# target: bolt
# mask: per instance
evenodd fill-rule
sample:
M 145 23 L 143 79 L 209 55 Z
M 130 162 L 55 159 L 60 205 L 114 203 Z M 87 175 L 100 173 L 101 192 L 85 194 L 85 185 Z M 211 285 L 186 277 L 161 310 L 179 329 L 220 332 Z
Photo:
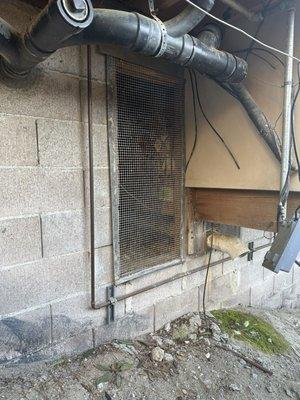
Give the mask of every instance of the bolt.
M 82 21 L 86 19 L 88 16 L 89 12 L 89 8 L 88 4 L 86 0 L 62 0 L 63 5 L 65 10 L 70 17 L 78 21 Z
M 86 7 L 86 2 L 83 0 L 70 0 L 70 5 L 74 12 L 81 12 L 85 11 Z

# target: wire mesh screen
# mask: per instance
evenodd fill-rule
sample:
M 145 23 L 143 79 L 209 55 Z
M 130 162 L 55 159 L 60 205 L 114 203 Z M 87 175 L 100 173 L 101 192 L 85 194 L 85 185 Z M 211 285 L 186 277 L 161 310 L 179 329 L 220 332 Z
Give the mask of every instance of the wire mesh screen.
M 184 103 L 184 80 L 161 74 L 156 71 L 115 59 L 115 91 L 117 127 L 113 145 L 115 168 L 116 177 L 112 183 L 118 186 L 114 200 L 116 215 L 112 217 L 118 219 L 114 225 L 114 239 L 114 246 L 119 246 L 115 253 L 115 266 L 116 278 L 122 278 L 181 258 L 183 180 L 183 160 L 184 154 L 183 131 Z

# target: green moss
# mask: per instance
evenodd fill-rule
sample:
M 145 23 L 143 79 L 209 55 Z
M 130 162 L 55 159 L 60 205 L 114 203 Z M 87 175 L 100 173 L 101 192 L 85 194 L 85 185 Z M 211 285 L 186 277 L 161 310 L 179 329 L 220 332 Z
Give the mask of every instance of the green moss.
M 246 342 L 260 350 L 266 353 L 273 354 L 280 354 L 285 352 L 289 349 L 289 345 L 282 335 L 277 332 L 274 327 L 262 319 L 252 314 L 234 310 L 217 310 L 212 312 L 215 318 L 219 320 L 221 330 L 225 332 L 236 339 Z

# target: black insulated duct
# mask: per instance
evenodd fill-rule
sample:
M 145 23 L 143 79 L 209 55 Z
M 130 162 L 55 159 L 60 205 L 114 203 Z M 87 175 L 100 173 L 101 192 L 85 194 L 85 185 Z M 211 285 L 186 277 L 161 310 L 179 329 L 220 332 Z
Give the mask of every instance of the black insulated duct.
M 9 77 L 18 78 L 25 76 L 37 65 L 60 48 L 73 45 L 104 44 L 118 45 L 131 51 L 154 57 L 162 57 L 180 65 L 192 68 L 219 80 L 233 83 L 242 81 L 247 73 L 247 62 L 229 53 L 218 50 L 207 45 L 198 39 L 189 35 L 174 37 L 167 33 L 157 21 L 140 14 L 116 10 L 104 9 L 94 10 L 90 0 L 51 0 L 24 37 L 20 35 L 4 21 L 0 22 L 0 49 L 2 73 Z M 191 25 L 186 24 L 184 30 L 189 29 Z M 206 3 L 212 5 L 211 1 Z
M 15 31 L 9 24 L 0 18 L 0 42 L 1 70 L 7 76 L 13 78 L 19 78 L 27 75 L 35 66 L 49 57 L 54 52 L 61 47 L 65 40 L 77 34 L 83 29 L 90 25 L 93 19 L 93 7 L 90 0 L 57 0 L 49 2 L 48 6 L 42 11 L 32 26 L 24 36 Z
M 169 35 L 175 37 L 179 37 L 190 32 L 193 29 L 202 21 L 206 14 L 204 13 L 192 5 L 188 5 L 180 14 L 169 20 L 164 22 L 165 27 Z M 193 2 L 206 11 L 210 12 L 214 5 L 214 0 L 197 0 Z

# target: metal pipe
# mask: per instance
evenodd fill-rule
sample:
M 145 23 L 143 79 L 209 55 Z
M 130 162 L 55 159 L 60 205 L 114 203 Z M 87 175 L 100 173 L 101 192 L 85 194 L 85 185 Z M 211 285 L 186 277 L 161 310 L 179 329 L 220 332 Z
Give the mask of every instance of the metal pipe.
M 263 20 L 263 15 L 260 13 L 256 13 L 250 10 L 235 0 L 221 0 L 224 4 L 235 10 L 239 13 L 241 14 L 251 21 L 255 22 L 259 22 Z
M 182 273 L 177 274 L 169 278 L 153 284 L 147 286 L 135 291 L 119 296 L 114 299 L 114 303 L 125 300 L 129 298 L 133 297 L 148 291 L 162 286 L 171 282 L 178 280 L 196 273 L 207 269 L 209 265 L 205 265 Z M 210 268 L 232 260 L 231 257 L 227 257 L 220 260 L 210 263 Z M 99 309 L 110 306 L 112 301 L 107 300 L 96 305 L 94 309 Z M 271 246 L 271 244 L 267 244 L 265 245 L 259 246 L 253 250 L 253 253 L 262 250 Z M 242 258 L 248 255 L 248 252 L 241 255 Z
M 96 300 L 96 288 L 95 265 L 95 212 L 94 179 L 94 174 L 93 133 L 92 110 L 92 61 L 91 46 L 87 45 L 87 93 L 88 135 L 89 161 L 89 184 L 90 188 L 89 193 L 90 209 L 89 207 L 90 215 L 90 257 L 91 279 L 91 307 L 95 310 Z
M 169 35 L 175 37 L 180 37 L 188 33 L 198 25 L 202 21 L 206 14 L 204 13 L 193 6 L 189 4 L 181 13 L 169 20 L 164 22 L 165 27 Z M 206 11 L 210 12 L 214 5 L 215 0 L 194 0 L 194 3 L 202 8 Z
M 291 129 L 293 82 L 293 66 L 294 46 L 295 22 L 295 8 L 290 8 L 287 12 L 287 50 L 286 50 L 290 57 L 286 57 L 285 63 L 284 84 L 284 97 L 283 116 L 282 139 L 282 154 L 281 175 L 280 192 L 281 194 L 279 208 L 280 220 L 283 221 L 287 218 L 287 195 L 284 193 L 288 191 L 289 181 L 289 177 L 291 165 Z

